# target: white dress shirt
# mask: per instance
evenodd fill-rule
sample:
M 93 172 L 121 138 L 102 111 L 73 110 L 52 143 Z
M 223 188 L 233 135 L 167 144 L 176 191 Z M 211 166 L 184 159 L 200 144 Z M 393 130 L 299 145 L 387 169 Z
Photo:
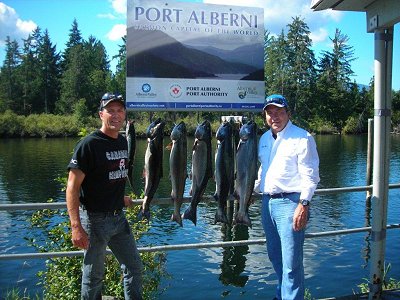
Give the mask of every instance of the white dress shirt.
M 262 135 L 259 142 L 258 151 L 258 157 L 261 164 L 259 170 L 254 190 L 266 194 L 287 193 L 296 192 L 300 193 L 300 199 L 311 200 L 320 179 L 319 174 L 319 159 L 315 141 L 311 134 L 305 130 L 296 126 L 290 120 L 283 130 L 277 133 L 276 140 L 272 135 L 272 131 L 269 130 Z

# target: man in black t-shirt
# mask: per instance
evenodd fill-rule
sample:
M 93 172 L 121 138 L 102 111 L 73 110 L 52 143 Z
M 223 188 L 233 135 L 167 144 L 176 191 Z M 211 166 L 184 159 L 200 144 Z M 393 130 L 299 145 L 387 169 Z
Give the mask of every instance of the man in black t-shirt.
M 99 114 L 102 124 L 101 128 L 87 136 L 77 144 L 68 167 L 69 173 L 66 194 L 67 207 L 71 225 L 73 246 L 84 249 L 83 271 L 81 293 L 81 299 L 101 299 L 102 284 L 104 273 L 104 265 L 107 245 L 109 247 L 121 265 L 124 277 L 124 289 L 125 299 L 142 299 L 142 264 L 132 232 L 122 209 L 132 204 L 130 197 L 124 195 L 127 176 L 128 151 L 127 140 L 118 133 L 124 123 L 126 114 L 124 101 L 122 97 L 107 92 L 102 98 L 100 103 Z

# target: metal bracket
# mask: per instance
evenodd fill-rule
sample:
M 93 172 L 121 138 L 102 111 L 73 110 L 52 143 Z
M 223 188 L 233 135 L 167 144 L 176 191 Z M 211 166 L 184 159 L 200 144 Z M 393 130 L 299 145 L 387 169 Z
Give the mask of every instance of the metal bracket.
M 374 116 L 385 117 L 390 117 L 391 115 L 391 109 L 375 109 L 374 112 Z

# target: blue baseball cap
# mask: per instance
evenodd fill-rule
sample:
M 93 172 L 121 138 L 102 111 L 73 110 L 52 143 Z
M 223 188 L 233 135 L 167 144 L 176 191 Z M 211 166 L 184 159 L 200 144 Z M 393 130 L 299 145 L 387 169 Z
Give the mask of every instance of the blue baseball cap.
M 288 104 L 286 100 L 282 95 L 278 94 L 274 94 L 269 96 L 265 99 L 264 104 L 263 110 L 265 110 L 267 106 L 272 105 L 279 107 L 288 107 Z

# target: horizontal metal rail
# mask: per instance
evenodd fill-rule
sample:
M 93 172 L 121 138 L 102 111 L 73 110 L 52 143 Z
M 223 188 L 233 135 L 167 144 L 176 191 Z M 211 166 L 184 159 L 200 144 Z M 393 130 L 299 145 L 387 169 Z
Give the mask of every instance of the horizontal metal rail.
M 230 247 L 260 244 L 263 244 L 267 241 L 264 239 L 259 239 L 255 240 L 248 240 L 234 241 L 203 243 L 170 245 L 158 246 L 140 247 L 138 248 L 139 252 L 152 252 L 163 251 L 184 250 L 206 248 Z M 59 257 L 66 257 L 83 256 L 83 251 L 66 251 L 62 252 L 27 253 L 13 254 L 4 254 L 0 255 L 0 260 L 31 259 L 43 259 Z M 0 204 L 0 210 L 10 211 L 21 210 L 59 209 L 63 209 L 67 207 L 65 202 L 57 202 L 55 203 L 38 203 L 4 204 Z M 347 229 L 333 231 L 310 233 L 306 233 L 306 238 L 313 238 L 348 234 L 371 231 L 371 227 L 363 227 L 359 228 Z M 372 190 L 372 185 L 367 186 L 349 187 L 338 188 L 320 189 L 315 191 L 315 194 L 330 194 L 348 192 L 356 192 Z M 159 198 L 152 200 L 152 204 L 171 204 L 172 202 L 170 198 Z M 400 228 L 400 224 L 392 224 L 387 225 L 387 229 L 391 229 Z M 400 184 L 389 184 L 389 189 L 400 188 Z M 208 202 L 212 200 L 213 196 L 204 196 L 203 201 Z M 132 202 L 137 205 L 142 204 L 143 199 L 136 199 Z M 190 202 L 190 197 L 185 197 L 183 202 Z M 111 251 L 107 249 L 107 253 L 111 253 Z M 259 193 L 254 196 L 260 197 Z
M 57 202 L 53 203 L 29 203 L 7 204 L 0 204 L 0 210 L 8 211 L 23 210 L 29 210 L 52 209 L 59 209 L 66 208 L 66 202 Z M 372 190 L 372 185 L 367 186 L 347 187 L 337 188 L 317 189 L 315 192 L 316 195 L 329 194 L 343 193 L 348 192 L 358 192 Z M 172 204 L 171 198 L 155 198 L 152 200 L 152 204 Z M 132 199 L 133 204 L 138 205 L 143 204 L 143 199 Z M 205 202 L 213 201 L 213 196 L 203 196 L 202 200 Z M 400 188 L 400 183 L 396 184 L 389 184 L 389 189 L 393 189 Z M 191 199 L 190 197 L 184 197 L 183 202 L 189 203 Z M 254 194 L 255 197 L 260 197 L 260 194 Z
M 237 241 L 215 242 L 206 243 L 184 244 L 158 246 L 138 247 L 139 252 L 159 252 L 163 251 L 186 250 L 205 248 L 217 248 L 224 247 L 222 248 L 230 247 L 254 245 L 261 245 L 266 243 L 266 239 L 258 239 L 254 240 L 243 240 Z M 0 255 L 0 261 L 5 260 L 28 259 L 44 259 L 60 257 L 68 257 L 83 256 L 83 251 L 66 251 L 62 252 L 54 252 L 32 253 L 10 254 L 6 254 Z M 341 235 L 364 232 L 371 232 L 371 227 L 360 227 L 362 228 L 345 229 L 341 230 L 312 233 L 306 233 L 305 238 L 317 238 L 337 235 Z M 400 224 L 392 224 L 385 227 L 388 229 L 393 229 L 400 228 Z M 107 254 L 112 254 L 111 250 L 107 249 Z

